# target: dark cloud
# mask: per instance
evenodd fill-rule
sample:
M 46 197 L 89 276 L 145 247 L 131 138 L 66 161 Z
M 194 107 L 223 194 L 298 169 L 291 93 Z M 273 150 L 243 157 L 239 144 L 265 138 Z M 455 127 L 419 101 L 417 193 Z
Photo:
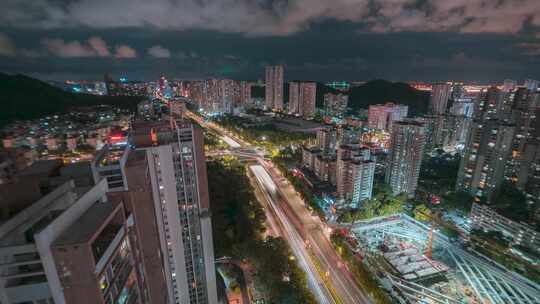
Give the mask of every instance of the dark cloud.
M 261 78 L 264 64 L 280 63 L 285 65 L 287 79 L 328 80 L 332 79 L 363 80 L 380 77 L 395 80 L 441 80 L 454 79 L 487 81 L 508 78 L 538 78 L 540 45 L 540 0 L 203 0 L 0 0 L 3 4 L 0 19 L 0 71 L 24 72 L 49 78 L 77 75 L 81 78 L 100 78 L 105 71 L 131 74 L 130 78 L 151 79 L 164 72 L 176 77 L 200 77 L 221 76 L 252 79 Z
M 46 0 L 4 0 L 0 25 L 16 27 L 43 27 L 47 28 L 74 27 L 107 28 L 132 27 L 182 30 L 191 29 L 200 29 L 241 33 L 252 35 L 287 35 L 308 29 L 313 23 L 323 20 L 349 21 L 365 25 L 367 29 L 375 31 L 447 31 L 505 33 L 516 33 L 523 29 L 526 21 L 530 22 L 533 26 L 540 27 L 540 0 L 508 0 L 504 1 L 490 0 L 453 0 L 449 1 L 435 0 L 293 0 L 158 0 L 76 0 L 68 1 Z
M 163 47 L 160 45 L 156 45 L 151 47 L 148 49 L 148 54 L 153 57 L 158 58 L 169 58 L 171 57 L 171 53 L 168 49 Z
M 0 56 L 15 56 L 16 52 L 15 46 L 14 45 L 11 39 L 6 35 L 2 33 L 0 33 Z

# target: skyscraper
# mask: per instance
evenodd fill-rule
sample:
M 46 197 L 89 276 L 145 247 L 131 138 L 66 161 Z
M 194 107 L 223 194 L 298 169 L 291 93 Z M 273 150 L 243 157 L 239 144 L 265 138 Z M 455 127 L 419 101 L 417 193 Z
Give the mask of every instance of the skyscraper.
M 337 141 L 337 134 L 336 129 L 331 126 L 325 126 L 325 127 L 318 129 L 316 134 L 317 144 L 318 148 L 322 151 L 323 154 L 334 154 L 335 152 Z
M 536 92 L 538 88 L 539 84 L 539 82 L 538 80 L 530 79 L 526 79 L 524 83 L 525 88 L 530 91 L 532 92 Z
M 163 256 L 169 303 L 196 304 L 205 303 L 217 303 L 217 298 L 211 220 L 209 207 L 206 168 L 203 150 L 203 137 L 201 129 L 190 123 L 178 121 L 172 126 L 162 122 L 133 124 L 132 142 L 137 148 L 136 152 L 147 162 L 148 173 L 151 183 L 145 187 L 136 191 L 150 192 L 155 210 L 161 251 Z
M 369 148 L 361 146 L 357 144 L 352 144 L 348 145 L 342 145 L 338 148 L 337 155 L 336 169 L 337 171 L 336 175 L 337 193 L 342 205 L 349 206 L 355 208 L 364 200 L 371 199 L 372 195 L 374 174 L 376 161 L 370 152 Z
M 448 101 L 451 96 L 452 89 L 452 85 L 447 83 L 436 83 L 438 84 L 433 84 L 430 98 L 430 102 L 429 106 L 431 114 L 437 115 L 441 115 L 445 113 L 447 107 Z
M 277 111 L 283 111 L 283 82 L 284 78 L 283 73 L 283 66 L 277 65 L 279 66 L 266 66 L 266 90 L 265 88 L 266 99 L 265 100 L 266 108 Z
M 328 93 L 324 95 L 324 105 L 325 115 L 330 116 L 340 116 L 344 115 L 347 108 L 348 102 L 348 95 Z
M 514 80 L 509 79 L 505 79 L 502 87 L 502 91 L 505 92 L 509 92 L 513 91 L 516 87 L 517 86 L 517 82 Z
M 239 86 L 240 88 L 240 104 L 244 106 L 251 101 L 251 83 L 246 81 L 241 81 Z
M 368 124 L 369 128 L 383 130 L 391 132 L 392 128 L 393 121 L 398 121 L 403 119 L 407 116 L 408 112 L 408 106 L 398 104 L 390 103 L 385 103 L 387 104 L 370 105 L 368 111 Z
M 304 119 L 308 119 L 313 118 L 315 113 L 316 99 L 316 83 L 312 82 L 304 82 L 300 84 L 300 102 L 302 103 L 302 107 L 301 114 Z
M 513 182 L 517 188 L 523 190 L 528 181 L 529 171 L 535 161 L 538 142 L 538 122 L 540 119 L 538 111 L 540 104 L 540 93 L 529 90 L 525 87 L 521 87 L 516 90 L 515 94 L 514 103 L 512 107 L 511 122 L 515 126 L 515 130 L 511 146 L 511 152 L 508 159 L 505 177 Z
M 414 195 L 417 186 L 425 141 L 425 128 L 423 124 L 417 121 L 409 120 L 395 122 L 392 129 L 390 153 L 388 157 L 388 162 L 386 172 L 386 181 L 390 186 L 394 194 L 406 193 L 410 196 Z
M 306 119 L 312 118 L 315 112 L 316 92 L 316 83 L 310 82 L 291 82 L 289 85 L 289 101 L 288 110 L 289 114 L 296 114 L 301 116 Z
M 297 82 L 290 82 L 289 85 L 289 94 L 288 113 L 291 114 L 300 114 L 301 112 L 300 93 L 299 87 L 299 83 Z
M 477 201 L 485 200 L 489 202 L 498 189 L 503 180 L 506 162 L 511 148 L 512 139 L 514 134 L 514 126 L 506 124 L 498 120 L 491 119 L 487 120 L 476 120 L 472 123 L 472 127 L 463 153 L 455 189 L 468 192 L 475 197 Z

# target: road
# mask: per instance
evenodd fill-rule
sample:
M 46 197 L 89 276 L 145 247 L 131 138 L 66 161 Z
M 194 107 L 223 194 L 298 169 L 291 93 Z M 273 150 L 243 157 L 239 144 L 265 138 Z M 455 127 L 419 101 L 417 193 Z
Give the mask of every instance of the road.
M 271 210 L 270 216 L 276 219 L 280 223 L 281 229 L 273 228 L 274 231 L 281 231 L 283 236 L 288 242 L 292 251 L 297 259 L 300 266 L 306 273 L 309 286 L 321 304 L 338 303 L 333 298 L 331 293 L 328 289 L 321 275 L 312 261 L 303 239 L 280 207 L 279 195 L 276 186 L 264 168 L 260 165 L 253 165 L 249 167 L 263 191 L 263 202 L 266 202 L 265 207 Z
M 253 157 L 260 165 L 256 175 L 259 182 L 266 190 L 266 199 L 272 209 L 271 213 L 275 215 L 272 220 L 272 230 L 277 230 L 275 221 L 279 223 L 294 253 L 300 260 L 300 265 L 306 272 L 311 288 L 322 303 L 348 303 L 352 304 L 365 303 L 372 303 L 372 301 L 358 285 L 352 274 L 346 267 L 330 242 L 328 228 L 317 216 L 313 216 L 308 210 L 302 200 L 291 185 L 287 183 L 281 173 L 268 162 L 263 159 L 260 153 L 256 152 L 251 145 L 215 124 L 205 122 L 200 117 L 188 111 L 187 116 L 198 122 L 202 127 L 207 128 L 238 143 L 242 147 L 231 153 L 246 157 Z M 320 271 L 325 272 L 326 278 L 321 278 Z

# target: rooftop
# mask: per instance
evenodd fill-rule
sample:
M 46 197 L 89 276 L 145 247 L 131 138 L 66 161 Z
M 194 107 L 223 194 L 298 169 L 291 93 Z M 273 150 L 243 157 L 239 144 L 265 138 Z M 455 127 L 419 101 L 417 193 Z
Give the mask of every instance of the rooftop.
M 78 244 L 85 243 L 91 240 L 115 211 L 121 207 L 121 205 L 115 205 L 109 202 L 102 203 L 100 202 L 96 202 L 74 223 L 63 233 L 58 237 L 54 243 L 54 246 L 58 246 Z

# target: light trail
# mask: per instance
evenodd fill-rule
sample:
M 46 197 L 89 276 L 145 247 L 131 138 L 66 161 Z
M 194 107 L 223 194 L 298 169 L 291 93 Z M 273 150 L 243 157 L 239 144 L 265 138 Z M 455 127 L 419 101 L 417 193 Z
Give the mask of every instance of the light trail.
M 351 272 L 346 268 L 339 265 L 344 265 L 327 236 L 319 228 L 324 225 L 319 219 L 315 219 L 306 208 L 304 202 L 290 185 L 284 186 L 273 181 L 284 178 L 276 169 L 272 177 L 267 170 L 267 164 L 258 151 L 250 152 L 235 149 L 232 154 L 253 159 L 260 164 L 259 169 L 255 169 L 262 174 L 258 175 L 253 172 L 260 186 L 262 195 L 266 198 L 268 209 L 272 208 L 277 217 L 271 216 L 275 221 L 270 223 L 272 230 L 279 230 L 274 227 L 275 222 L 282 227 L 281 232 L 297 257 L 303 253 L 300 267 L 306 272 L 309 284 L 313 289 L 317 297 L 326 299 L 320 303 L 345 303 L 349 304 L 372 303 L 372 301 L 366 293 L 360 289 L 358 283 Z M 188 111 L 188 116 L 198 122 L 203 127 L 215 132 L 220 136 L 229 136 L 244 148 L 253 149 L 252 145 L 236 137 L 214 124 L 207 124 L 198 116 Z M 321 280 L 322 276 L 315 268 L 315 262 L 327 270 L 330 275 L 326 280 Z M 310 255 L 299 232 L 304 233 L 309 241 L 317 246 L 312 246 L 313 250 Z M 284 205 L 278 205 L 275 201 L 278 201 Z M 293 221 L 300 226 L 294 226 Z M 288 226 L 283 230 L 286 222 Z M 282 199 L 273 200 L 278 197 Z M 333 293 L 329 290 L 336 291 Z
M 277 193 L 277 188 L 273 181 L 263 167 L 259 165 L 253 165 L 249 167 L 261 185 L 265 187 L 266 191 L 265 195 L 275 214 L 277 215 L 287 234 L 292 251 L 299 261 L 300 266 L 302 267 L 307 275 L 309 284 L 318 299 L 320 303 L 335 303 L 330 293 L 326 288 L 321 277 L 313 264 L 310 260 L 309 254 L 307 253 L 303 239 L 286 217 L 281 209 L 276 204 L 273 198 Z

